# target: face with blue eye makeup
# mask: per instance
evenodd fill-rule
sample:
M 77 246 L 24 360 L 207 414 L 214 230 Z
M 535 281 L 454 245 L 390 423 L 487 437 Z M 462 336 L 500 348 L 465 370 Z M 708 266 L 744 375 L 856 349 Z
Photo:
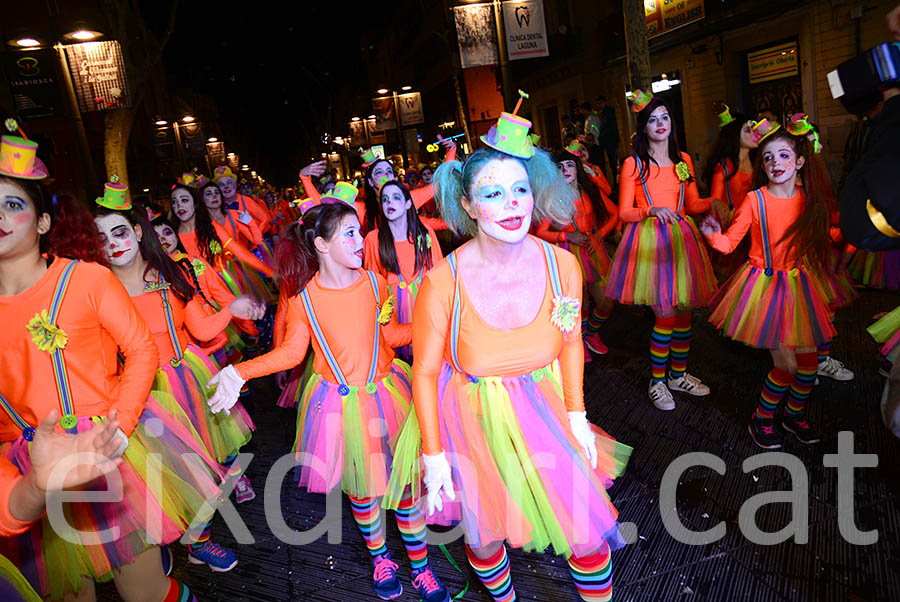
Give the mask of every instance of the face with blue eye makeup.
M 12 258 L 16 256 L 26 254 L 39 246 L 39 236 L 49 231 L 50 225 L 50 217 L 47 213 L 37 216 L 35 205 L 22 188 L 9 179 L 3 177 L 0 181 L 0 259 Z
M 328 241 L 323 237 L 317 237 L 314 242 L 317 251 L 339 266 L 350 269 L 357 269 L 362 267 L 364 254 L 364 240 L 360 232 L 360 223 L 355 212 L 343 217 L 337 229 Z
M 474 175 L 467 198 L 462 199 L 463 208 L 478 224 L 479 231 L 490 238 L 507 243 L 519 243 L 525 238 L 530 228 L 534 202 L 533 194 L 526 169 L 520 161 L 512 158 L 490 160 Z

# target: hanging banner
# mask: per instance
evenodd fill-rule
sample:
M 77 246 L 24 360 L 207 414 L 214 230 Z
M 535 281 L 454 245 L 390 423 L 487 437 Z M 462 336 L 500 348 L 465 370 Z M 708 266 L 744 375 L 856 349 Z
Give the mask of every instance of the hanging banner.
M 403 126 L 406 126 L 424 123 L 424 115 L 421 94 L 418 92 L 399 94 L 398 101 L 400 121 Z
M 492 5 L 489 3 L 454 7 L 454 14 L 462 68 L 474 67 L 484 65 L 493 65 L 499 63 L 499 56 L 497 38 L 496 24 Z
M 239 155 L 234 153 L 230 153 L 226 158 L 226 163 L 233 173 L 238 173 L 240 165 L 239 160 Z
M 393 96 L 372 98 L 373 112 L 375 116 L 375 131 L 384 131 L 397 128 L 397 124 L 395 114 Z
M 369 144 L 381 144 L 386 143 L 387 140 L 386 131 L 376 129 L 376 119 L 366 119 L 366 127 L 368 132 Z
M 753 84 L 799 75 L 797 43 L 794 41 L 748 53 L 747 55 L 749 79 L 749 84 Z
M 350 132 L 349 143 L 351 147 L 358 147 L 367 145 L 366 134 L 366 123 L 362 119 L 357 121 L 351 121 L 349 125 Z
M 519 1 L 508 1 L 502 3 L 507 50 L 509 60 L 515 60 L 549 56 L 542 0 L 523 0 Z
M 179 133 L 181 138 L 181 142 L 186 154 L 189 158 L 202 158 L 207 152 L 206 140 L 201 127 L 196 121 L 192 123 L 179 125 Z
M 127 84 L 124 61 L 119 43 L 114 41 L 87 42 L 64 46 L 73 83 L 80 110 L 86 112 L 128 107 L 131 101 Z
M 63 115 L 63 108 L 56 69 L 58 62 L 57 53 L 51 49 L 35 50 L 3 53 L 3 68 L 18 116 L 27 119 Z
M 704 0 L 644 0 L 644 9 L 647 22 L 647 37 L 652 38 L 689 24 L 705 17 Z
M 216 142 L 207 142 L 206 146 L 210 164 L 214 168 L 218 166 L 226 164 L 226 158 L 224 142 L 218 141 Z
M 162 162 L 173 162 L 177 160 L 177 155 L 176 140 L 172 126 L 166 126 L 155 129 L 153 138 L 155 153 L 158 160 Z

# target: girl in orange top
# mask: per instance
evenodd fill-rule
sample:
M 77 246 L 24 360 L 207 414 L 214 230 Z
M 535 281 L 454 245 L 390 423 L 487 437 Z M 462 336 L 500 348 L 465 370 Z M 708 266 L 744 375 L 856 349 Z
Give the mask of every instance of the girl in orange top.
M 410 343 L 411 326 L 398 324 L 389 288 L 382 276 L 360 269 L 363 262 L 363 241 L 356 212 L 350 204 L 340 202 L 315 206 L 285 232 L 275 254 L 287 296 L 286 335 L 281 345 L 261 357 L 223 369 L 214 380 L 218 387 L 211 401 L 213 409 L 229 408 L 245 381 L 298 366 L 310 344 L 315 348 L 314 373 L 306 385 L 298 410 L 297 434 L 294 449 L 303 465 L 299 484 L 310 492 L 327 493 L 339 487 L 349 496 L 355 518 L 364 537 L 373 563 L 375 592 L 383 599 L 394 599 L 403 591 L 396 573 L 398 565 L 392 561 L 385 545 L 378 498 L 384 495 L 390 473 L 396 435 L 409 410 L 411 395 L 409 365 L 395 358 L 393 348 Z M 449 600 L 449 595 L 428 567 L 424 519 L 420 509 L 408 495 L 398 506 L 397 519 L 413 569 L 413 584 L 425 600 Z
M 208 340 L 222 332 L 233 316 L 248 319 L 260 311 L 245 297 L 239 298 L 217 313 L 208 316 L 200 301 L 200 296 L 184 274 L 192 273 L 190 264 L 181 267 L 170 259 L 160 245 L 143 207 L 132 208 L 129 204 L 115 210 L 100 204 L 95 211 L 95 221 L 104 241 L 112 269 L 131 296 L 133 302 L 149 327 L 157 346 L 159 359 L 153 389 L 170 395 L 191 419 L 210 454 L 227 469 L 231 469 L 240 448 L 249 441 L 253 423 L 242 406 L 238 405 L 230 415 L 214 415 L 209 409 L 204 385 L 218 368 L 202 351 L 191 344 L 185 326 L 200 340 Z M 234 554 L 209 542 L 209 523 L 190 545 L 189 559 L 194 563 L 207 563 L 219 571 L 230 570 L 237 563 Z M 239 494 L 250 485 L 245 480 L 242 485 L 236 485 Z
M 241 243 L 237 237 L 220 224 L 213 222 L 201 199 L 199 190 L 178 183 L 172 190 L 170 196 L 172 213 L 178 224 L 178 236 L 190 257 L 199 256 L 205 259 L 224 278 L 235 295 L 247 294 L 257 296 L 269 302 L 273 296 L 259 274 L 271 277 L 275 271 L 263 263 Z
M 540 552 L 549 546 L 566 559 L 583 600 L 608 600 L 612 590 L 610 548 L 622 545 L 613 508 L 605 489 L 625 464 L 615 442 L 587 422 L 583 396 L 583 352 L 580 311 L 582 271 L 571 253 L 528 235 L 532 219 L 566 223 L 573 218 L 573 193 L 546 152 L 532 149 L 531 142 L 516 156 L 493 149 L 478 149 L 462 164 L 451 162 L 438 167 L 434 179 L 441 213 L 456 233 L 475 236 L 428 273 L 419 293 L 413 317 L 413 390 L 415 409 L 400 435 L 386 506 L 391 507 L 409 483 L 418 491 L 423 463 L 429 520 L 444 524 L 459 520 L 465 532 L 468 559 L 494 600 L 515 600 L 505 544 Z M 514 116 L 516 125 L 529 123 Z
M 651 377 L 648 393 L 653 405 L 661 410 L 673 410 L 675 406 L 672 390 L 696 396 L 709 395 L 709 388 L 686 371 L 691 339 L 691 309 L 706 303 L 715 291 L 716 281 L 704 244 L 693 220 L 686 213 L 698 214 L 708 210 L 711 203 L 699 195 L 690 157 L 678 148 L 676 127 L 665 101 L 638 90 L 634 93 L 632 109 L 637 112 L 637 128 L 632 140 L 632 155 L 625 160 L 620 172 L 619 195 L 619 219 L 627 225 L 609 276 L 607 295 L 620 303 L 651 306 L 656 317 L 650 341 Z
M 156 542 L 170 543 L 180 538 L 207 497 L 216 495 L 219 473 L 183 412 L 171 412 L 162 406 L 158 393 L 149 397 L 158 353 L 146 326 L 116 277 L 104 266 L 60 257 L 88 244 L 81 256 L 90 256 L 98 250 L 98 235 L 88 212 L 77 204 L 58 212 L 40 182 L 4 176 L 0 178 L 0 310 L 8 326 L 0 334 L 0 467 L 12 489 L 31 473 L 34 429 L 51 411 L 62 417 L 59 428 L 73 434 L 97 429 L 107 416 L 118 420 L 117 453 L 125 452 L 116 477 L 125 491 L 115 502 L 66 502 L 63 509 L 76 541 L 63 539 L 48 517 L 28 525 L 16 522 L 11 526 L 22 535 L 0 539 L 0 552 L 12 561 L 41 595 L 56 600 L 75 592 L 84 600 L 93 599 L 94 581 L 114 580 L 124 599 L 143 599 L 150 591 L 165 599 L 193 599 L 184 586 L 164 575 Z M 168 495 L 151 488 L 146 479 L 149 457 L 157 459 L 161 470 L 154 478 Z M 108 492 L 108 483 L 99 479 L 81 489 Z M 120 354 L 125 359 L 121 371 L 116 357 Z M 44 461 L 38 454 L 33 461 L 40 466 Z M 65 212 L 66 222 L 57 220 Z
M 381 275 L 387 282 L 395 299 L 395 309 L 400 324 L 407 324 L 411 322 L 416 295 L 425 275 L 443 256 L 434 230 L 422 223 L 414 206 L 409 189 L 397 180 L 392 180 L 383 185 L 380 192 L 382 213 L 381 227 L 375 228 L 366 235 L 364 245 L 364 267 Z M 403 346 L 396 353 L 408 363 L 412 358 L 412 346 Z
M 201 292 L 200 299 L 207 313 L 212 314 L 228 306 L 236 299 L 236 295 L 230 290 L 225 279 L 201 256 L 188 256 L 184 247 L 176 233 L 178 229 L 167 219 L 159 214 L 151 222 L 162 247 L 177 264 L 185 258 L 193 268 L 192 273 L 185 275 L 190 279 L 196 278 L 199 286 L 197 290 Z M 206 353 L 212 355 L 220 366 L 240 360 L 242 352 L 248 345 L 239 336 L 242 331 L 252 343 L 260 332 L 253 321 L 234 318 L 224 331 L 208 342 L 198 341 L 198 345 Z
M 551 220 L 544 220 L 537 226 L 536 235 L 540 238 L 557 244 L 573 253 L 581 266 L 584 285 L 594 302 L 589 318 L 584 322 L 585 362 L 591 361 L 588 349 L 601 355 L 609 352 L 599 335 L 599 330 L 611 314 L 613 302 L 604 295 L 611 262 L 603 241 L 618 223 L 618 209 L 609 198 L 611 188 L 602 173 L 589 176 L 582 162 L 582 153 L 587 154 L 581 143 L 573 142 L 556 156 L 556 162 L 562 176 L 576 191 L 579 197 L 575 202 L 575 215 L 569 223 L 551 229 Z
M 750 193 L 736 212 L 731 226 L 723 234 L 717 221 L 710 216 L 700 226 L 712 247 L 724 253 L 732 251 L 750 229 L 751 235 L 750 259 L 718 292 L 711 302 L 711 321 L 724 335 L 752 346 L 769 349 L 775 366 L 765 379 L 758 406 L 748 429 L 757 445 L 766 449 L 781 448 L 780 436 L 775 429 L 774 414 L 785 392 L 789 390 L 782 426 L 805 444 L 820 441 L 806 420 L 805 406 L 816 377 L 817 365 L 816 346 L 828 342 L 835 334 L 831 321 L 832 314 L 809 266 L 821 265 L 830 251 L 828 235 L 829 215 L 819 184 L 805 169 L 810 151 L 807 140 L 771 126 L 764 120 L 755 126 L 760 140 L 760 152 L 755 169 L 757 179 L 768 179 L 766 185 Z
M 718 114 L 720 120 L 731 120 L 724 125 L 720 125 L 720 133 L 703 173 L 703 179 L 710 191 L 711 209 L 719 221 L 727 228 L 730 223 L 736 209 L 752 189 L 753 166 L 752 162 L 757 146 L 752 134 L 750 121 L 741 113 L 732 113 L 726 107 L 725 111 Z M 732 275 L 746 260 L 750 242 L 746 240 L 744 245 L 729 255 L 715 254 L 712 258 L 714 269 L 723 281 Z

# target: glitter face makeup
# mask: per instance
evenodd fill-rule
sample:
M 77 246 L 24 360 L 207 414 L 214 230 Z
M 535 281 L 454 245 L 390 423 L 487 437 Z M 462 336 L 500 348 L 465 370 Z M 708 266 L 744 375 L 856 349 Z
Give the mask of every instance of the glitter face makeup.
M 797 171 L 802 164 L 797 158 L 795 150 L 789 141 L 782 138 L 778 138 L 773 141 L 765 145 L 762 156 L 763 164 L 770 182 L 774 184 L 781 184 L 787 182 L 796 177 Z
M 512 159 L 497 159 L 485 164 L 475 175 L 471 190 L 471 207 L 480 230 L 488 236 L 502 242 L 513 243 L 521 242 L 526 236 L 530 228 L 534 203 L 533 195 L 527 173 L 524 167 L 519 161 Z

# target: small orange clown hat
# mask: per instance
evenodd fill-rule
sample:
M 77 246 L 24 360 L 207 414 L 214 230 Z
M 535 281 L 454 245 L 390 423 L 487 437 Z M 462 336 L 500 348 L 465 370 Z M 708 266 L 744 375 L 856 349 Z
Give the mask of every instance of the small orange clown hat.
M 631 102 L 632 104 L 631 108 L 634 113 L 638 113 L 642 110 L 649 104 L 653 97 L 652 93 L 637 89 L 632 92 Z
M 131 200 L 127 197 L 128 187 L 119 183 L 119 176 L 111 176 L 110 181 L 105 184 L 104 196 L 97 198 L 95 202 L 99 205 L 113 210 L 126 211 L 132 208 Z
M 533 122 L 516 115 L 524 99 L 530 96 L 526 93 L 519 89 L 519 99 L 512 113 L 502 112 L 497 124 L 491 127 L 488 132 L 479 138 L 490 147 L 501 152 L 523 159 L 528 159 L 534 156 L 535 152 L 532 140 L 528 134 Z
M 40 180 L 48 177 L 49 173 L 45 165 L 36 155 L 38 147 L 36 142 L 29 140 L 17 123 L 14 119 L 6 119 L 5 126 L 11 132 L 18 132 L 20 136 L 5 135 L 0 138 L 0 174 L 15 178 L 33 180 Z

